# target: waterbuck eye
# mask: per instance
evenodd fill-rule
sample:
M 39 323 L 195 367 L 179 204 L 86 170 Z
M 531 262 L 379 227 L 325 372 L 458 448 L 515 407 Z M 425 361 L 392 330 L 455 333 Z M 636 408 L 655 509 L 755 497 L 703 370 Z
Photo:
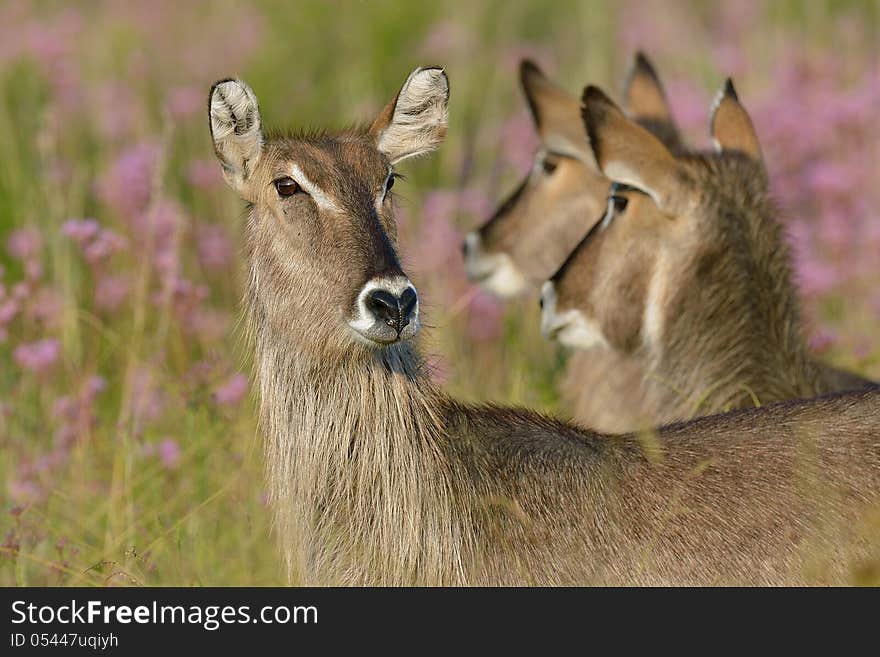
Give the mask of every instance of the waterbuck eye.
M 621 196 L 613 195 L 609 198 L 615 214 L 619 214 L 623 212 L 626 208 L 628 204 L 628 198 Z
M 272 181 L 280 197 L 288 197 L 303 191 L 299 184 L 296 181 L 289 177 L 283 177 Z
M 558 164 L 556 161 L 549 159 L 545 157 L 542 162 L 542 168 L 545 173 L 549 175 L 553 174 L 556 169 Z
M 395 179 L 404 177 L 400 174 L 393 172 L 389 174 L 389 175 L 385 183 L 385 187 L 383 193 L 383 201 L 388 198 L 389 194 L 391 190 L 394 185 Z

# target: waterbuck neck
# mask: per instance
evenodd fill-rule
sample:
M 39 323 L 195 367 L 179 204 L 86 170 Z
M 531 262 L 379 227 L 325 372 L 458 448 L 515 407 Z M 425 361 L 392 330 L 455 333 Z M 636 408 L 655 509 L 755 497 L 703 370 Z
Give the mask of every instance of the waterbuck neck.
M 305 583 L 338 584 L 453 584 L 463 581 L 461 562 L 466 540 L 452 512 L 453 505 L 450 469 L 438 444 L 445 431 L 440 398 L 425 375 L 415 345 L 406 343 L 382 350 L 366 350 L 351 359 L 321 363 L 320 356 L 306 357 L 295 349 L 288 336 L 278 335 L 269 322 L 261 321 L 259 305 L 251 303 L 248 315 L 256 350 L 255 369 L 260 391 L 260 420 L 265 438 L 267 482 L 278 534 L 290 577 Z
M 649 361 L 648 379 L 656 386 L 668 389 L 671 408 L 666 420 L 829 392 L 820 371 L 811 359 L 803 332 L 800 308 L 790 269 L 790 256 L 774 206 L 767 193 L 765 176 L 747 158 L 695 156 L 689 158 L 699 162 L 706 216 L 710 218 L 700 228 L 700 242 L 686 268 L 686 275 L 693 278 L 693 284 L 669 292 L 663 351 Z

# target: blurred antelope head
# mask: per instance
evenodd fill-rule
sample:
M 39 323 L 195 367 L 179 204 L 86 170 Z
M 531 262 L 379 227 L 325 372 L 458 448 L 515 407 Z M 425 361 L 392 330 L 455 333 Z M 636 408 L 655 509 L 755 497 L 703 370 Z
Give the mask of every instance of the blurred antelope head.
M 405 159 L 433 151 L 444 138 L 447 126 L 448 80 L 440 68 L 418 68 L 410 74 L 397 95 L 368 127 L 331 135 L 322 133 L 269 138 L 264 134 L 256 96 L 242 80 L 226 80 L 216 83 L 209 94 L 211 136 L 227 182 L 250 206 L 246 234 L 251 283 L 248 298 L 261 322 L 272 322 L 302 350 L 345 352 L 354 344 L 376 349 L 411 338 L 419 329 L 418 293 L 401 268 L 396 249 L 397 237 L 392 204 L 395 165 Z
M 711 114 L 711 132 L 717 152 L 675 156 L 655 135 L 629 118 L 597 87 L 588 87 L 583 95 L 583 117 L 597 163 L 603 172 L 614 181 L 605 212 L 542 290 L 542 328 L 545 335 L 581 349 L 604 343 L 627 353 L 643 347 L 655 353 L 665 344 L 687 345 L 688 335 L 695 341 L 715 331 L 739 330 L 753 322 L 756 331 L 773 331 L 770 316 L 755 317 L 763 287 L 787 282 L 787 263 L 772 216 L 772 206 L 767 197 L 767 180 L 757 139 L 749 117 L 728 81 L 720 92 Z
M 532 62 L 524 61 L 520 70 L 521 82 L 540 141 L 533 167 L 515 191 L 482 227 L 466 236 L 463 248 L 468 276 L 499 296 L 513 296 L 538 286 L 549 277 L 589 230 L 591 220 L 601 212 L 607 197 L 609 181 L 599 170 L 583 128 L 578 100 L 549 80 Z M 679 137 L 660 81 L 652 65 L 642 53 L 638 53 L 624 87 L 625 104 L 630 114 L 674 149 L 680 148 Z

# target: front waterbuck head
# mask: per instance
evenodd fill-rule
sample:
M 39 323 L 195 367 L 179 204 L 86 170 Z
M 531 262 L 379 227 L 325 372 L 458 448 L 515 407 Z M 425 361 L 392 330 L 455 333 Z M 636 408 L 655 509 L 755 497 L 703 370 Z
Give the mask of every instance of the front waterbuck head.
M 579 101 L 547 78 L 533 63 L 524 60 L 520 69 L 521 83 L 540 142 L 533 167 L 512 195 L 501 205 L 484 225 L 466 237 L 463 247 L 466 269 L 470 278 L 500 296 L 510 297 L 539 287 L 558 267 L 589 230 L 592 219 L 600 213 L 606 201 L 609 181 L 599 170 L 583 128 Z M 625 82 L 623 97 L 629 114 L 675 149 L 680 148 L 680 139 L 661 84 L 653 66 L 644 54 L 638 52 Z
M 222 80 L 212 87 L 209 102 L 211 136 L 227 182 L 250 206 L 245 235 L 250 273 L 249 303 L 259 325 L 272 325 L 274 335 L 290 336 L 291 348 L 304 353 L 339 354 L 355 347 L 368 350 L 398 343 L 414 336 L 420 327 L 418 293 L 402 270 L 398 257 L 391 191 L 395 178 L 394 166 L 404 159 L 433 151 L 444 138 L 447 127 L 448 79 L 441 68 L 419 68 L 412 72 L 400 90 L 369 127 L 332 134 L 302 134 L 291 136 L 268 136 L 264 133 L 256 97 L 251 89 L 241 80 Z
M 627 117 L 601 90 L 589 86 L 583 94 L 583 118 L 598 165 L 614 181 L 605 212 L 542 290 L 543 333 L 579 349 L 604 344 L 629 353 L 642 346 L 654 354 L 678 340 L 683 351 L 711 333 L 730 331 L 734 337 L 773 330 L 766 290 L 788 284 L 787 259 L 768 195 L 767 180 L 756 135 L 750 120 L 728 80 L 711 114 L 711 132 L 717 151 L 675 156 L 655 135 Z M 724 349 L 735 349 L 733 337 Z

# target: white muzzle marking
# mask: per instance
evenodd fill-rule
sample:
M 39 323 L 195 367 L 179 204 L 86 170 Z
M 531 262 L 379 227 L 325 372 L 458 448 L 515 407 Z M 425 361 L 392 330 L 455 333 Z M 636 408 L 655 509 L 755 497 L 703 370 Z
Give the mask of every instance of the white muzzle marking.
M 514 297 L 524 292 L 527 287 L 527 281 L 514 264 L 509 255 L 505 253 L 487 254 L 482 249 L 480 235 L 476 232 L 470 232 L 465 239 L 466 250 L 465 261 L 465 269 L 470 280 L 475 282 L 485 289 L 500 297 L 507 298 Z
M 542 309 L 541 331 L 545 338 L 558 341 L 562 344 L 569 347 L 586 350 L 597 346 L 608 345 L 597 323 L 593 320 L 587 319 L 579 309 L 571 309 L 560 313 L 557 309 L 558 300 L 553 281 L 548 281 L 543 284 L 541 295 Z
M 418 331 L 420 326 L 419 317 L 419 303 L 416 289 L 412 284 L 409 279 L 403 276 L 375 278 L 367 282 L 359 293 L 356 302 L 356 314 L 347 324 L 362 341 L 372 344 L 378 343 L 387 344 L 412 338 Z M 370 293 L 376 290 L 383 290 L 388 292 L 399 299 L 408 288 L 416 294 L 416 304 L 409 316 L 409 322 L 398 335 L 395 330 L 377 319 L 367 306 L 367 298 Z

